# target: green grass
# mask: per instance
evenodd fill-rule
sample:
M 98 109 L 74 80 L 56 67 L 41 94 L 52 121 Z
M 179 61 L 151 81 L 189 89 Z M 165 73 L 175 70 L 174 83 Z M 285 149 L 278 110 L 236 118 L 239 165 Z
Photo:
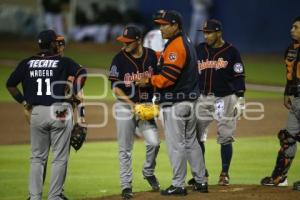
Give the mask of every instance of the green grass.
M 117 142 L 108 142 L 86 143 L 80 151 L 76 153 L 72 150 L 69 165 L 68 174 L 65 186 L 65 193 L 71 199 L 81 199 L 89 197 L 95 197 L 111 195 L 120 193 L 119 182 L 119 170 L 118 165 Z M 232 184 L 258 184 L 261 178 L 271 173 L 279 146 L 276 137 L 239 138 L 234 145 L 234 154 L 230 172 Z M 27 185 L 29 166 L 29 153 L 30 149 L 29 145 L 11 145 L 7 146 L 0 146 L 0 192 L 2 200 L 14 200 L 25 199 L 27 195 Z M 149 190 L 147 183 L 142 178 L 141 171 L 144 159 L 145 149 L 143 141 L 137 141 L 134 146 L 133 157 L 133 164 L 134 174 L 133 187 L 135 192 Z M 221 168 L 219 151 L 219 147 L 213 139 L 209 139 L 207 143 L 206 158 L 207 167 L 210 173 L 209 182 L 211 185 L 217 183 L 219 173 Z M 160 181 L 163 188 L 168 187 L 171 183 L 171 170 L 164 141 L 161 148 L 157 161 L 157 167 L 156 174 Z M 298 169 L 300 168 L 299 156 L 296 156 L 289 173 L 289 182 L 290 184 L 300 178 Z M 48 171 L 44 194 L 47 195 L 49 180 L 50 166 L 48 166 Z M 188 179 L 191 177 L 188 170 Z
M 114 100 L 110 87 L 110 83 L 107 79 L 105 75 L 103 74 L 104 75 L 96 76 L 89 76 L 85 85 L 84 90 L 85 96 L 89 99 L 95 99 L 99 100 L 108 101 Z M 8 78 L 13 69 L 14 68 L 8 67 L 0 67 L 0 102 L 9 102 L 13 101 L 12 97 L 11 97 L 6 89 L 5 85 Z M 264 98 L 268 98 L 272 99 L 277 98 L 281 98 L 283 94 L 275 92 L 271 92 L 251 91 L 251 90 L 246 92 L 246 98 L 257 98 L 255 99 Z
M 281 85 L 281 86 L 285 85 L 286 81 L 286 77 L 285 76 L 286 70 L 284 64 L 275 62 L 271 62 L 257 61 L 258 62 L 252 61 L 247 61 L 249 62 L 245 64 L 246 68 L 246 81 L 249 83 L 263 84 L 270 85 Z
M 285 85 L 285 69 L 282 57 L 278 56 L 267 56 L 263 57 L 263 55 L 253 56 L 248 56 L 246 55 L 244 60 L 246 68 L 246 81 L 250 83 L 254 83 L 274 85 Z M 117 52 L 120 46 L 119 44 L 96 45 L 90 44 L 84 44 L 72 43 L 66 47 L 66 55 L 71 57 L 83 65 L 90 68 L 101 68 L 106 70 L 110 64 L 113 57 Z M 110 83 L 108 83 L 106 79 L 101 79 L 98 77 L 90 77 L 85 87 L 85 94 L 88 96 L 102 96 L 101 100 L 112 100 L 113 98 L 110 89 Z M 0 60 L 16 60 L 18 61 L 35 53 L 36 49 L 36 44 L 29 42 L 25 42 L 25 50 L 12 48 L 8 44 L 7 48 L 0 48 Z M 12 101 L 12 99 L 5 88 L 5 83 L 9 75 L 13 68 L 6 66 L 0 66 L 0 102 L 7 102 Z M 270 92 L 246 91 L 246 98 L 268 98 L 273 99 L 282 97 L 282 93 Z M 109 87 L 104 87 L 104 83 L 108 86 Z
M 283 56 L 281 55 L 259 54 L 261 55 L 242 55 L 245 66 L 246 72 L 246 81 L 250 83 L 255 83 L 273 85 L 284 85 L 286 80 L 285 75 L 285 66 L 283 60 Z M 79 63 L 86 67 L 107 69 L 110 66 L 113 56 L 120 50 L 121 44 L 117 43 L 100 44 L 84 43 L 78 43 L 70 42 L 67 46 L 65 53 L 66 55 L 71 57 Z M 6 38 L 2 40 L 3 48 L 0 48 L 0 60 L 16 60 L 18 61 L 34 54 L 38 51 L 36 43 L 32 40 L 27 40 L 17 39 L 13 38 Z M 23 45 L 21 49 L 19 45 Z
M 1 66 L 0 69 L 0 102 L 8 102 L 13 101 L 13 99 L 9 94 L 6 88 L 6 82 L 9 76 L 13 70 L 13 68 L 7 67 L 5 67 Z
M 280 92 L 267 92 L 259 91 L 247 90 L 245 94 L 246 99 L 278 99 L 283 98 L 283 94 Z
M 89 52 L 87 53 L 83 51 L 81 52 L 70 51 L 69 53 L 66 53 L 66 56 L 73 58 L 74 58 L 74 60 L 85 67 L 92 68 L 98 68 L 109 69 L 110 66 L 114 55 L 114 53 L 110 52 L 101 52 L 101 53 L 93 51 L 94 52 Z

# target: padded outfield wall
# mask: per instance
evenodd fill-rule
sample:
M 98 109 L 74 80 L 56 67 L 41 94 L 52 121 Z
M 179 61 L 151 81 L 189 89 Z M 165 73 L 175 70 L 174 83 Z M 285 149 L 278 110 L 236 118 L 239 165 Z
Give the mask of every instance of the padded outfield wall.
M 224 33 L 226 39 L 234 44 L 244 53 L 278 53 L 283 52 L 287 45 L 290 41 L 289 37 L 289 33 L 292 19 L 298 15 L 300 15 L 300 0 L 218 0 L 214 0 L 214 6 L 211 12 L 211 16 L 216 18 L 222 20 L 225 28 Z M 160 9 L 175 9 L 183 13 L 185 23 L 187 28 L 188 28 L 189 21 L 192 8 L 189 0 L 140 0 L 139 4 L 139 8 L 148 19 L 154 11 Z

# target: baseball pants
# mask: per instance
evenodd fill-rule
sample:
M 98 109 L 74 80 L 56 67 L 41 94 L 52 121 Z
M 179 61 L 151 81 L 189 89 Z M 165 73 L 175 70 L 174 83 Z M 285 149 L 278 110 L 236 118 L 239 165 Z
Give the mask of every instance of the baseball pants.
M 292 107 L 289 112 L 287 122 L 286 129 L 289 133 L 291 135 L 294 137 L 297 135 L 295 134 L 299 134 L 300 130 L 300 97 L 297 97 L 292 100 Z M 291 138 L 289 138 L 287 142 L 294 143 L 294 144 L 289 145 L 289 147 L 284 151 L 286 156 L 290 158 L 294 158 L 297 151 L 297 142 L 295 143 L 295 139 Z
M 197 101 L 196 106 L 197 127 L 199 140 L 203 141 L 204 136 L 203 134 L 207 133 L 207 128 L 213 120 L 217 120 L 217 131 L 218 129 L 217 138 L 217 143 L 225 145 L 234 142 L 234 136 L 236 128 L 236 123 L 237 119 L 234 115 L 234 107 L 237 102 L 237 96 L 234 94 L 223 97 L 216 97 L 212 95 L 207 96 L 203 95 L 200 96 Z
M 176 103 L 171 106 L 163 108 L 163 115 L 165 135 L 169 158 L 172 166 L 173 174 L 172 185 L 176 187 L 185 187 L 185 182 L 187 170 L 187 162 L 189 162 L 191 168 L 191 172 L 197 183 L 202 183 L 206 182 L 205 177 L 205 164 L 204 162 L 201 148 L 197 140 L 196 131 L 196 120 L 194 111 L 195 103 L 193 102 L 183 101 L 185 102 Z
M 31 159 L 29 183 L 30 200 L 42 200 L 42 195 L 44 174 L 48 158 L 50 146 L 51 146 L 53 155 L 51 176 L 48 200 L 58 200 L 60 195 L 63 191 L 63 185 L 65 180 L 70 148 L 70 137 L 73 126 L 72 115 L 72 107 L 68 104 L 65 105 L 43 106 L 34 106 L 32 111 L 30 129 L 31 127 Z M 56 118 L 57 112 L 65 112 L 64 118 Z
M 131 111 L 131 107 L 127 104 L 119 101 L 115 104 L 114 110 L 117 129 L 117 135 L 119 147 L 119 161 L 120 169 L 121 189 L 132 188 L 132 181 L 133 177 L 132 166 L 132 151 L 134 139 L 134 135 L 137 127 L 142 134 L 145 140 L 146 150 L 146 158 L 144 164 L 142 173 L 144 177 L 153 175 L 155 169 L 156 163 L 156 159 L 159 149 L 160 142 L 157 127 L 154 120 L 148 121 L 136 120 L 134 116 Z

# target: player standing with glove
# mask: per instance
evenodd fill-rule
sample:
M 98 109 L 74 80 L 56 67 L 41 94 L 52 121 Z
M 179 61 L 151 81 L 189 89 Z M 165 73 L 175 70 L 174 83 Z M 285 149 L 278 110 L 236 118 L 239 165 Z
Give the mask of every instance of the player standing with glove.
M 52 30 L 41 31 L 38 37 L 38 42 L 41 52 L 20 62 L 7 81 L 7 87 L 10 93 L 17 102 L 24 105 L 24 109 L 30 114 L 29 118 L 31 133 L 31 158 L 29 188 L 29 199 L 33 200 L 42 200 L 43 183 L 50 146 L 52 147 L 53 154 L 52 167 L 50 186 L 48 197 L 49 200 L 64 200 L 68 199 L 63 195 L 63 185 L 65 181 L 70 148 L 70 142 L 71 132 L 73 128 L 72 113 L 73 113 L 71 105 L 66 102 L 65 91 L 68 76 L 74 76 L 72 95 L 76 96 L 83 86 L 85 81 L 86 70 L 69 58 L 61 56 L 58 50 L 59 44 L 56 33 Z M 23 95 L 16 86 L 22 82 L 23 91 Z
M 144 48 L 142 45 L 142 35 L 137 26 L 126 26 L 123 32 L 123 35 L 116 39 L 124 44 L 124 46 L 120 52 L 114 57 L 110 68 L 109 79 L 112 84 L 112 89 L 117 98 L 117 100 L 114 106 L 117 130 L 117 135 L 119 147 L 119 158 L 122 195 L 123 199 L 129 199 L 133 197 L 132 190 L 132 151 L 136 127 L 138 127 L 140 132 L 143 134 L 146 144 L 146 160 L 144 164 L 143 173 L 144 178 L 148 181 L 153 190 L 159 190 L 159 184 L 154 174 L 154 170 L 156 165 L 156 159 L 160 145 L 159 134 L 154 119 L 144 120 L 145 118 L 140 119 L 137 104 L 146 102 L 151 103 L 153 95 L 153 87 L 142 88 L 138 86 L 135 86 L 135 81 L 141 78 L 146 77 L 150 78 L 155 73 L 157 62 L 157 58 L 155 52 L 148 48 Z
M 245 76 L 244 66 L 238 51 L 233 45 L 224 41 L 222 37 L 222 26 L 220 22 L 212 19 L 207 21 L 204 25 L 203 29 L 199 30 L 204 32 L 205 43 L 199 44 L 196 48 L 198 63 L 198 68 L 200 76 L 200 97 L 199 97 L 196 109 L 198 121 L 197 128 L 198 126 L 199 141 L 203 138 L 203 134 L 208 126 L 215 118 L 217 121 L 218 136 L 217 141 L 221 146 L 222 171 L 220 175 L 218 185 L 229 185 L 229 174 L 228 174 L 233 151 L 232 146 L 233 138 L 236 128 L 236 123 L 239 116 L 244 108 Z

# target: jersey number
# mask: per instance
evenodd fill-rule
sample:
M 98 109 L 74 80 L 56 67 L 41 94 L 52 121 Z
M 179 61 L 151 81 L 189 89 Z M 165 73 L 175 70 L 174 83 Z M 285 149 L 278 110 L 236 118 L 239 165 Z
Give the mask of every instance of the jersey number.
M 39 78 L 35 81 L 38 83 L 38 89 L 37 94 L 38 96 L 42 96 L 43 95 L 42 92 L 42 80 L 43 79 Z M 46 80 L 45 78 L 46 88 L 46 95 L 51 95 L 50 87 L 51 83 L 50 85 L 50 80 L 48 77 Z

